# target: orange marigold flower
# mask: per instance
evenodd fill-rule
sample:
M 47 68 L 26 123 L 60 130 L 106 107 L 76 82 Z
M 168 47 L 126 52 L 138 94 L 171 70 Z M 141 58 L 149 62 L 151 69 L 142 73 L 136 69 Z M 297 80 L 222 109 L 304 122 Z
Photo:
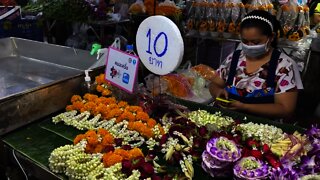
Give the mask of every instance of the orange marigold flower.
M 116 122 L 118 123 L 124 120 L 126 120 L 130 122 L 131 121 L 135 121 L 135 117 L 131 112 L 125 111 L 117 118 Z
M 73 144 L 78 144 L 81 140 L 85 138 L 85 135 L 84 134 L 80 134 L 76 136 L 73 142 L 75 143 Z
M 97 133 L 103 137 L 104 136 L 108 134 L 110 134 L 108 130 L 101 128 L 99 128 L 97 132 Z
M 108 110 L 108 107 L 107 106 L 103 104 L 99 104 L 96 108 L 96 111 L 100 112 L 100 114 L 102 114 Z
M 118 104 L 118 107 L 121 108 L 126 108 L 128 105 L 128 103 L 124 101 L 120 101 Z
M 107 135 L 103 136 L 101 144 L 104 146 L 111 145 L 114 143 L 114 139 L 112 135 L 110 134 L 105 134 Z
M 84 104 L 84 109 L 86 109 L 86 110 L 91 112 L 95 110 L 96 106 L 97 105 L 93 102 L 89 102 Z
M 82 100 L 81 96 L 77 95 L 73 95 L 71 99 L 71 103 L 77 102 L 78 101 L 82 101 Z
M 88 101 L 94 101 L 99 97 L 97 95 L 93 95 L 93 94 L 86 93 L 83 98 Z
M 93 153 L 101 153 L 104 148 L 105 147 L 101 144 L 97 144 L 95 147 L 95 150 L 94 148 Z
M 88 130 L 85 134 L 84 133 L 85 137 L 96 136 L 97 135 L 95 130 Z
M 133 159 L 138 157 L 142 157 L 140 156 L 144 157 L 144 155 L 142 151 L 140 151 L 142 150 L 138 148 L 134 148 L 130 150 L 129 151 L 130 155 L 131 153 L 131 158 Z
M 134 130 L 134 122 L 130 121 L 128 124 L 128 129 L 130 130 Z
M 138 121 L 136 122 L 134 122 L 134 129 L 139 130 L 144 129 L 142 128 L 147 128 L 142 122 Z
M 99 143 L 98 139 L 98 136 L 89 136 L 87 137 L 86 137 L 88 144 L 93 145 L 91 146 L 95 146 Z
M 142 107 L 138 106 L 129 106 L 125 109 L 131 112 L 135 113 L 143 111 Z
M 112 94 L 112 92 L 110 90 L 106 89 L 102 91 L 102 96 L 108 96 Z
M 159 124 L 157 124 L 158 127 L 160 131 L 160 134 L 163 135 L 165 134 L 164 128 Z
M 154 119 L 150 118 L 147 122 L 148 127 L 153 128 L 157 123 Z
M 121 149 L 116 149 L 114 152 L 114 153 L 123 157 L 124 159 L 129 160 L 131 159 L 131 155 L 128 151 Z
M 88 153 L 92 154 L 94 152 L 95 146 L 88 144 L 87 143 L 85 150 L 86 153 Z
M 99 92 L 103 92 L 105 90 L 101 85 L 97 85 L 96 90 Z
M 145 128 L 141 130 L 140 133 L 141 135 L 147 137 L 145 138 L 150 138 L 154 136 L 154 135 L 153 131 L 149 128 Z
M 111 154 L 109 153 L 105 154 L 103 156 L 103 162 L 105 166 L 105 167 L 109 167 L 121 162 L 123 159 L 123 157 L 119 155 L 112 153 Z
M 96 76 L 95 80 L 97 84 L 101 84 L 106 83 L 108 82 L 105 80 L 105 75 L 103 74 L 98 75 L 100 76 Z
M 73 105 L 69 105 L 66 107 L 66 111 L 71 111 L 75 109 Z
M 137 112 L 136 117 L 137 120 L 139 120 L 147 122 L 149 119 L 149 115 L 147 113 L 143 112 Z
M 109 109 L 113 109 L 118 108 L 118 105 L 115 103 L 111 103 L 113 104 L 109 104 L 108 107 Z
M 110 113 L 113 117 L 117 117 L 121 115 L 123 112 L 121 109 L 117 108 L 113 109 L 110 111 Z
M 73 104 L 74 109 L 79 111 L 84 107 L 84 103 L 79 101 L 75 102 Z
M 115 98 L 116 97 L 108 97 L 110 98 L 106 98 L 106 103 L 107 105 L 111 104 L 115 104 L 117 102 Z

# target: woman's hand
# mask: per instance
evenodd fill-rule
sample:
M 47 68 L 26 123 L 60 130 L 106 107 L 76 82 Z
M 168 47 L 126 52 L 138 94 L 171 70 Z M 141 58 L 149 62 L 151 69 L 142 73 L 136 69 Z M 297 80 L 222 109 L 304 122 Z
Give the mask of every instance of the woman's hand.
M 241 111 L 245 109 L 245 104 L 239 101 L 233 101 L 229 104 L 231 105 L 227 107 L 230 109 L 233 110 L 241 110 Z
M 213 83 L 212 82 L 209 86 L 209 90 L 211 95 L 215 98 L 219 98 L 217 97 L 228 99 L 228 93 L 223 87 L 219 87 L 219 86 Z

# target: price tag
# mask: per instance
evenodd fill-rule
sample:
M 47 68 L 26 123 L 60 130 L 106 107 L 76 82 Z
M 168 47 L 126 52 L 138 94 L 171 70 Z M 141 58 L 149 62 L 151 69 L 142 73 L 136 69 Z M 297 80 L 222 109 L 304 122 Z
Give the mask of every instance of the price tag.
M 179 67 L 183 57 L 184 51 L 184 45 L 182 37 L 180 32 L 177 26 L 169 19 L 163 16 L 153 16 L 144 20 L 140 25 L 136 36 L 136 40 L 137 50 L 140 58 L 145 67 L 152 72 L 159 75 L 164 75 L 170 73 Z
M 133 93 L 133 91 L 136 80 L 137 70 L 138 72 L 139 57 L 126 53 L 112 47 L 109 47 L 108 56 L 107 55 L 106 65 L 105 76 L 107 81 L 116 86 L 130 93 Z

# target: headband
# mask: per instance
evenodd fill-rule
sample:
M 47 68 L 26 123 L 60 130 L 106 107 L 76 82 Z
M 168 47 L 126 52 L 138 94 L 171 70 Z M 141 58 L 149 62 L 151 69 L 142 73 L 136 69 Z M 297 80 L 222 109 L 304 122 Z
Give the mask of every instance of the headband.
M 241 22 L 242 22 L 248 19 L 257 19 L 265 22 L 268 23 L 271 28 L 272 32 L 273 30 L 273 26 L 271 22 L 267 19 L 259 16 L 253 15 L 249 16 L 247 16 L 243 18 Z

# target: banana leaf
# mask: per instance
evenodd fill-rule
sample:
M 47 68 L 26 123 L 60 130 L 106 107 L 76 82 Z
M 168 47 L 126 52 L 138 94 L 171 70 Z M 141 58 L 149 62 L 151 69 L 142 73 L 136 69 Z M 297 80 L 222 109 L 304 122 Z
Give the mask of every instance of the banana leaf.
M 72 143 L 72 141 L 66 139 L 56 134 L 46 130 L 40 127 L 39 124 L 32 124 L 25 127 L 19 129 L 4 136 L 2 140 L 8 145 L 12 148 L 17 151 L 31 160 L 36 164 L 45 169 L 48 169 L 48 163 L 49 165 L 48 159 L 52 151 L 57 147 Z
M 81 131 L 74 128 L 70 126 L 68 126 L 62 123 L 63 122 L 56 124 L 52 123 L 52 122 L 51 118 L 48 118 L 43 121 L 39 123 L 39 126 L 44 129 L 51 132 L 56 134 L 72 142 L 73 142 L 73 139 L 79 134 L 85 133 L 85 131 Z

